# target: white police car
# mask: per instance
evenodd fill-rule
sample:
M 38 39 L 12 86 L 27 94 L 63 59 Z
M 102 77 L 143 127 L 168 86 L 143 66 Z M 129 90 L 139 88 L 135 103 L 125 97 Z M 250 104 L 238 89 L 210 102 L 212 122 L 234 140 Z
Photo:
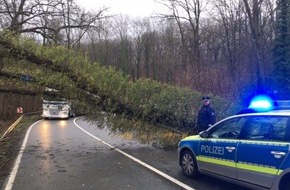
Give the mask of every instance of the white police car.
M 232 116 L 222 120 L 211 127 L 207 130 L 202 132 L 198 135 L 186 137 L 180 141 L 178 147 L 179 163 L 185 175 L 191 177 L 197 177 L 199 173 L 207 174 L 217 177 L 252 188 L 257 189 L 290 190 L 290 121 L 290 110 L 272 109 L 271 111 L 259 110 L 263 112 L 243 113 Z M 251 108 L 265 106 L 261 109 L 270 109 L 272 104 L 267 101 L 254 101 Z

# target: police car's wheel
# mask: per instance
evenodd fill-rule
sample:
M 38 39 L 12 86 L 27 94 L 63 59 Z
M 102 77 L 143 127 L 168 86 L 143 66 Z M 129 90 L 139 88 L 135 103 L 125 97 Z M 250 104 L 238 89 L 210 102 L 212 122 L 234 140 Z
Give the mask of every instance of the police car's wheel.
M 287 179 L 287 181 L 285 180 L 281 189 L 282 190 L 289 190 L 290 188 L 290 183 Z M 289 179 L 289 178 L 288 177 L 288 179 Z
M 290 182 L 287 182 L 285 185 L 285 190 L 287 189 L 288 190 L 290 189 Z
M 183 171 L 186 176 L 194 178 L 195 177 L 198 175 L 198 170 L 196 160 L 192 152 L 188 150 L 186 150 L 181 153 L 181 166 Z
M 281 186 L 280 184 L 281 188 L 280 186 L 279 190 L 289 190 L 290 188 L 290 184 L 289 177 L 288 177 L 283 180 Z

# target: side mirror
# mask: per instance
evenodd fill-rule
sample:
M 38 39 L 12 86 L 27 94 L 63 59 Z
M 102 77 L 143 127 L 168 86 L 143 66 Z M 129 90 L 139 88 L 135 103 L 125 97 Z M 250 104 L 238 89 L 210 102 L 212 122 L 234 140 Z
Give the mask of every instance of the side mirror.
M 198 134 L 203 138 L 207 138 L 208 137 L 208 133 L 205 129 L 205 131 L 202 131 Z

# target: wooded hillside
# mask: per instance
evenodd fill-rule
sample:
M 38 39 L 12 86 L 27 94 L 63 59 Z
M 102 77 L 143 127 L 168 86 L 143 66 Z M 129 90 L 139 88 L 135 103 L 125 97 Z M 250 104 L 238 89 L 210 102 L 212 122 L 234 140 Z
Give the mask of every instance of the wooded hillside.
M 51 0 L 36 1 L 28 0 L 23 0 L 15 2 L 7 0 L 0 0 L 0 25 L 3 30 L 0 49 L 1 59 L 0 63 L 1 75 L 8 74 L 9 78 L 15 75 L 28 74 L 35 78 L 36 90 L 40 86 L 50 86 L 63 89 L 64 93 L 70 98 L 79 98 L 81 106 L 86 100 L 91 108 L 90 114 L 98 106 L 103 110 L 117 112 L 151 121 L 165 121 L 173 125 L 190 122 L 192 121 L 199 106 L 201 96 L 206 94 L 214 97 L 214 104 L 218 111 L 221 118 L 233 112 L 237 109 L 228 104 L 233 104 L 237 107 L 246 105 L 249 98 L 256 93 L 269 93 L 273 96 L 286 99 L 289 91 L 289 52 L 290 48 L 289 31 L 289 0 L 255 0 L 251 1 L 245 0 L 238 1 L 234 0 L 157 0 L 167 8 L 167 13 L 158 13 L 151 18 L 130 18 L 122 15 L 111 16 L 105 7 L 95 12 L 89 12 L 81 8 L 75 1 Z M 4 37 L 4 28 L 12 32 Z M 30 42 L 23 36 L 31 38 L 35 42 Z M 30 63 L 37 67 L 32 69 Z M 25 65 L 18 70 L 19 65 Z
M 115 114 L 121 114 L 131 119 L 140 119 L 152 123 L 157 123 L 178 128 L 187 127 L 195 122 L 196 114 L 202 94 L 193 91 L 188 88 L 183 88 L 161 83 L 153 80 L 143 79 L 132 81 L 129 76 L 111 67 L 105 67 L 98 64 L 90 62 L 83 56 L 74 51 L 61 46 L 49 47 L 39 45 L 30 40 L 18 37 L 9 32 L 1 34 L 0 42 L 3 52 L 5 51 L 10 64 L 4 64 L 1 73 L 10 76 L 9 81 L 13 82 L 22 90 L 24 85 L 28 90 L 41 95 L 46 87 L 58 89 L 65 98 L 73 100 L 78 111 L 93 119 L 100 119 L 99 115 L 102 111 Z M 213 97 L 215 104 L 219 106 L 218 115 L 221 118 L 232 113 L 235 109 L 234 103 L 218 97 Z M 33 79 L 26 82 L 26 86 L 17 81 L 11 81 L 15 76 L 19 76 L 24 72 Z

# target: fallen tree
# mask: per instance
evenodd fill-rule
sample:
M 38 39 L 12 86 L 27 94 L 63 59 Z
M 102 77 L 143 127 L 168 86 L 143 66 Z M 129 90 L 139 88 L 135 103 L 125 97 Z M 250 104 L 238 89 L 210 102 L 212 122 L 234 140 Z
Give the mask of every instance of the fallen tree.
M 109 113 L 117 113 L 131 118 L 138 119 L 153 123 L 163 124 L 177 128 L 188 127 L 194 123 L 195 119 L 195 115 L 198 109 L 201 95 L 199 92 L 194 92 L 187 88 L 182 88 L 160 83 L 156 81 L 140 79 L 134 82 L 129 79 L 129 77 L 111 67 L 103 67 L 96 63 L 92 63 L 87 60 L 85 56 L 81 55 L 74 51 L 60 46 L 54 47 L 47 47 L 38 45 L 33 41 L 18 37 L 4 31 L 0 38 L 0 51 L 8 57 L 13 57 L 13 59 L 23 60 L 45 70 L 39 71 L 32 73 L 34 78 L 36 79 L 35 83 L 40 86 L 47 86 L 60 89 L 64 96 L 70 99 L 78 99 L 80 107 L 85 107 L 85 114 L 94 119 L 97 111 L 105 111 Z M 233 105 L 221 98 L 217 97 L 213 97 L 215 104 L 223 108 L 219 112 L 218 116 L 222 118 L 234 112 Z

